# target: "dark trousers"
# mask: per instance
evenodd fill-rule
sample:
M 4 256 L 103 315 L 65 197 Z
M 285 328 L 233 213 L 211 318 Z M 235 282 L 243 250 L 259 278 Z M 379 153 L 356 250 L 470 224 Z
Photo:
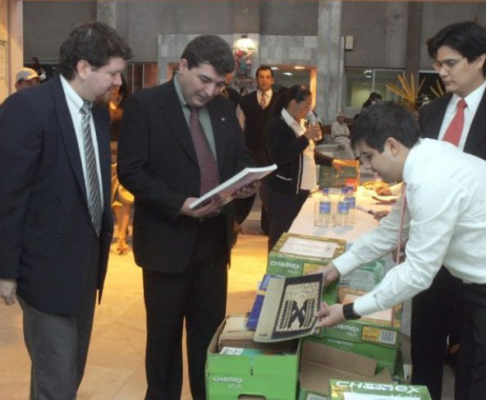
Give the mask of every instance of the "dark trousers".
M 256 165 L 260 167 L 265 166 L 271 165 L 271 160 L 270 162 L 266 149 L 259 150 L 253 149 L 249 149 L 249 152 Z M 269 235 L 270 228 L 270 224 L 268 215 L 268 211 L 263 203 L 261 210 L 261 228 L 264 234 Z M 254 201 L 254 195 L 251 201 L 252 206 Z M 250 209 L 251 211 L 251 205 Z
M 190 385 L 193 400 L 206 400 L 205 387 L 205 365 L 207 348 L 216 330 L 225 317 L 226 307 L 228 249 L 226 242 L 226 226 L 224 217 L 219 217 L 211 220 L 200 222 L 198 226 L 198 236 L 190 263 L 185 271 L 179 274 L 171 274 L 143 269 L 144 294 L 147 317 L 146 371 L 148 387 L 145 400 L 179 400 L 181 396 L 183 369 L 182 347 L 183 325 L 185 320 L 187 336 L 187 349 Z
M 30 400 L 74 400 L 83 376 L 86 363 L 93 321 L 96 297 L 98 271 L 99 247 L 98 241 L 93 241 L 95 250 L 81 303 L 76 315 L 69 316 L 46 313 L 39 310 L 26 303 L 23 299 L 19 299 L 23 313 L 24 340 L 32 362 L 31 375 Z
M 452 276 L 446 268 L 441 267 L 430 288 L 415 296 L 412 303 L 411 351 L 412 359 L 412 384 L 427 386 L 433 400 L 441 400 L 443 371 L 447 350 L 447 339 L 449 335 L 454 341 L 459 341 L 460 332 L 463 318 L 464 288 L 462 281 Z
M 299 213 L 309 194 L 309 191 L 301 191 L 297 194 L 284 194 L 277 192 L 264 183 L 260 187 L 260 194 L 264 207 L 268 210 L 269 230 L 268 252 L 272 249 L 283 233 L 289 230 L 294 220 Z
M 476 400 L 486 398 L 486 284 L 481 285 L 475 284 L 465 284 L 464 318 L 464 322 L 461 334 L 461 348 L 459 354 L 459 363 L 456 374 L 455 400 Z

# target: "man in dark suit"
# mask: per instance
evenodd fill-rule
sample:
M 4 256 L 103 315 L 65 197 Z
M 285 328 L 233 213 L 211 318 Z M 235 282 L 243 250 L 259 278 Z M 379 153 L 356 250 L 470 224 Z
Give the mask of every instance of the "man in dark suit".
M 134 251 L 136 263 L 143 268 L 144 297 L 147 315 L 147 348 L 146 352 L 147 400 L 180 399 L 182 383 L 182 336 L 184 321 L 186 326 L 190 384 L 193 399 L 205 399 L 204 369 L 208 344 L 225 315 L 227 278 L 227 268 L 232 240 L 233 213 L 232 202 L 225 207 L 216 199 L 199 208 L 190 209 L 189 205 L 220 182 L 224 182 L 250 162 L 231 100 L 219 95 L 224 85 L 225 74 L 234 71 L 234 62 L 230 46 L 218 36 L 202 35 L 190 42 L 182 54 L 177 75 L 169 82 L 134 94 L 126 104 L 119 144 L 118 172 L 120 181 L 135 197 L 134 230 Z M 255 187 L 242 189 L 236 196 L 243 197 L 254 194 Z
M 121 83 L 121 74 L 131 53 L 129 48 L 114 30 L 101 23 L 87 23 L 76 28 L 61 46 L 59 63 L 61 75 L 45 84 L 17 92 L 6 100 L 0 113 L 0 295 L 8 306 L 19 300 L 22 307 L 25 342 L 32 362 L 31 399 L 36 400 L 74 399 L 83 375 L 91 332 L 97 289 L 101 297 L 113 227 L 110 205 L 110 160 L 108 115 L 106 106 L 89 108 L 92 102 Z
M 266 147 L 265 133 L 267 128 L 273 117 L 273 111 L 278 95 L 272 91 L 272 86 L 274 83 L 274 76 L 273 71 L 268 65 L 260 65 L 256 72 L 256 76 L 257 90 L 250 93 L 242 98 L 237 109 L 237 113 L 240 124 L 244 132 L 245 140 L 251 156 L 257 166 L 265 166 L 270 165 L 270 162 Z M 253 205 L 254 197 L 249 199 L 236 201 L 237 219 L 238 224 L 241 225 L 248 215 Z M 267 212 L 262 205 L 261 225 L 262 231 L 268 235 L 269 231 L 269 224 Z
M 428 104 L 421 109 L 419 122 L 422 133 L 427 137 L 452 142 L 465 152 L 486 159 L 486 97 L 485 90 L 486 62 L 486 29 L 473 22 L 451 24 L 444 28 L 427 42 L 429 54 L 435 61 L 433 65 L 444 83 L 447 94 Z M 462 334 L 461 340 L 473 340 L 459 330 L 462 324 L 463 286 L 462 281 L 452 276 L 443 266 L 430 288 L 413 298 L 412 317 L 412 343 L 413 383 L 427 385 L 433 400 L 441 400 L 443 367 L 447 350 L 447 339 L 449 335 L 449 343 L 457 343 Z M 458 373 L 463 369 L 459 368 L 456 374 L 456 396 L 467 391 L 464 386 L 467 376 L 462 376 Z M 460 361 L 474 356 L 459 352 Z M 456 137 L 451 136 L 452 126 L 456 126 Z M 461 101 L 465 101 L 465 109 L 459 110 Z

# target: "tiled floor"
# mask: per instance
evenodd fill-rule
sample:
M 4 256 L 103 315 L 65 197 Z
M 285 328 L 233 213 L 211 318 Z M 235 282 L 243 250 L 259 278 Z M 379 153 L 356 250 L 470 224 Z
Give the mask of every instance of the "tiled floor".
M 144 370 L 145 318 L 142 295 L 141 270 L 135 266 L 132 253 L 123 256 L 119 256 L 112 252 L 102 305 L 97 310 L 86 373 L 78 396 L 78 400 L 142 400 L 146 389 Z M 265 271 L 266 255 L 266 238 L 258 234 L 253 214 L 249 223 L 244 226 L 245 234 L 240 236 L 233 252 L 232 263 L 229 276 L 229 290 L 228 313 L 235 314 L 245 313 L 251 306 L 257 281 Z M 18 305 L 7 307 L 1 303 L 0 308 L 0 400 L 24 400 L 28 398 L 29 375 L 30 362 L 24 347 L 21 329 L 21 314 Z M 445 392 L 450 394 L 443 396 L 443 400 L 452 400 L 452 383 L 451 373 L 446 373 Z M 182 400 L 190 400 L 190 396 L 186 378 Z

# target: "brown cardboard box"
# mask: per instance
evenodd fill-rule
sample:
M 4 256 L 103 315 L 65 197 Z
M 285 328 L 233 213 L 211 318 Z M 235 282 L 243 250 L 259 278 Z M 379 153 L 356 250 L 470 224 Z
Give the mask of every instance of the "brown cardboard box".
M 300 384 L 301 390 L 322 395 L 327 395 L 329 388 L 329 383 L 330 379 L 334 379 L 389 383 L 392 383 L 390 372 L 386 369 L 375 375 L 377 364 L 375 360 L 346 352 L 326 346 L 316 342 L 308 341 L 303 341 L 302 346 L 300 377 Z

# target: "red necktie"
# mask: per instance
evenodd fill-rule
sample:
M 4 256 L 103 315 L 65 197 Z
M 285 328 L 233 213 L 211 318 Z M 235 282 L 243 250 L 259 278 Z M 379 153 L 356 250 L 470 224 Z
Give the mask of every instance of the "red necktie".
M 267 104 L 266 99 L 266 93 L 264 92 L 262 92 L 260 101 L 260 105 L 262 109 L 265 109 Z
M 189 126 L 194 146 L 196 151 L 201 178 L 200 185 L 200 195 L 202 195 L 219 185 L 220 181 L 217 165 L 215 158 L 211 150 L 205 134 L 199 119 L 199 109 L 191 107 L 188 107 L 190 110 Z
M 460 99 L 457 104 L 457 108 L 456 113 L 449 126 L 443 138 L 443 141 L 448 141 L 458 147 L 461 137 L 464 126 L 464 109 L 468 106 L 464 99 Z
M 398 242 L 396 257 L 395 258 L 396 264 L 400 264 L 400 259 L 402 243 L 403 239 L 403 226 L 404 222 L 405 212 L 407 208 L 406 189 L 406 184 L 404 181 L 402 184 L 402 200 L 401 215 L 399 231 Z

